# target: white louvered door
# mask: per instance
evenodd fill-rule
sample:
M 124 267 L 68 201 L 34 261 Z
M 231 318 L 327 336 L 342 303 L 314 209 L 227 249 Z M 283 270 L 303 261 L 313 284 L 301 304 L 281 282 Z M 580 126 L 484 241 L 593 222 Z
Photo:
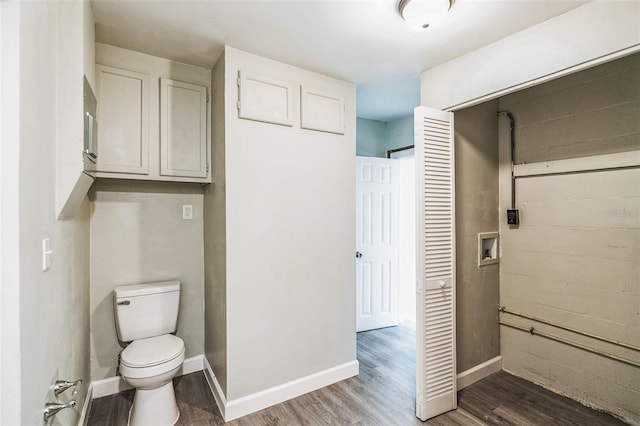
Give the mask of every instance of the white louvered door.
M 416 373 L 416 414 L 422 421 L 457 408 L 455 328 L 455 235 L 453 113 L 418 106 L 414 111 L 416 187 L 417 272 Z

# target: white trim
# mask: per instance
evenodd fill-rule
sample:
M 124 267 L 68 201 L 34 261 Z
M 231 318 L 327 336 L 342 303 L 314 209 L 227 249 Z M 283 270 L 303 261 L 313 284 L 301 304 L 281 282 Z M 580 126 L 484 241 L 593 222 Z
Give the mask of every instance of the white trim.
M 129 384 L 124 381 L 121 376 L 115 376 L 104 379 L 91 382 L 91 384 L 93 391 L 92 399 L 115 394 L 128 390 L 133 388 Z M 203 370 L 203 363 L 204 355 L 199 355 L 185 359 L 181 369 L 176 376 L 184 375 Z
M 471 107 L 492 100 L 505 96 L 509 94 L 535 86 L 569 75 L 609 62 L 640 52 L 640 44 L 639 44 L 581 63 L 516 85 L 494 92 L 451 106 L 444 108 L 447 111 L 457 111 Z
M 345 363 L 314 374 L 297 379 L 235 400 L 227 401 L 207 360 L 205 358 L 205 375 L 217 404 L 226 423 L 227 422 L 294 398 L 307 393 L 357 375 L 359 371 L 359 364 L 357 360 Z
M 94 399 L 115 394 L 131 389 L 132 387 L 121 378 L 121 376 L 116 376 L 91 382 L 93 389 L 92 399 Z
M 227 403 L 226 398 L 222 389 L 206 357 L 204 357 L 204 374 L 219 411 L 223 419 L 225 418 L 225 408 Z
M 477 382 L 501 370 L 502 368 L 502 360 L 501 356 L 497 356 L 489 360 L 465 371 L 457 374 L 457 390 L 460 390 Z
M 80 415 L 77 425 L 80 426 L 86 426 L 88 422 L 88 414 L 90 410 L 92 402 L 93 387 L 93 383 L 90 383 L 87 390 Z
M 640 150 L 625 152 L 599 155 L 550 161 L 516 165 L 514 167 L 514 176 L 520 177 L 579 172 L 604 170 L 621 168 L 640 167 Z

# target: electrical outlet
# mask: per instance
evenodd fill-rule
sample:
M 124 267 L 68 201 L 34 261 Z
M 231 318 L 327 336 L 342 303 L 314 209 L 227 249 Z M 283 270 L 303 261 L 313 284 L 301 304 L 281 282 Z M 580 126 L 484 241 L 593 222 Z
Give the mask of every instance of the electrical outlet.
M 182 208 L 182 216 L 183 220 L 189 220 L 193 219 L 193 209 L 192 205 L 183 205 Z

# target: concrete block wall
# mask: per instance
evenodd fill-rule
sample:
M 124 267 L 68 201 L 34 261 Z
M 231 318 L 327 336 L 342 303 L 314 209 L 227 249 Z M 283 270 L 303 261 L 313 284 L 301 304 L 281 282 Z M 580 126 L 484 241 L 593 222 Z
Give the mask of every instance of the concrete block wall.
M 500 118 L 500 225 L 501 247 L 500 272 L 500 303 L 510 309 L 632 345 L 640 346 L 640 169 L 636 168 L 521 178 L 517 180 L 517 207 L 520 211 L 521 223 L 517 229 L 506 225 L 506 210 L 510 205 L 509 127 L 507 118 Z M 500 109 L 512 112 L 516 119 L 516 161 L 531 162 L 571 158 L 579 164 L 579 157 L 617 152 L 631 152 L 640 148 L 640 55 L 635 55 L 505 97 L 499 100 Z M 588 404 L 610 412 L 634 424 L 640 424 L 640 368 L 629 365 L 521 331 L 501 326 L 501 350 L 504 369 Z M 640 363 L 640 353 L 502 313 L 501 320 L 588 345 Z
M 502 98 L 500 108 L 510 109 L 517 108 L 518 113 L 516 155 L 516 164 L 563 159 L 636 150 L 640 150 L 640 55 L 636 54 L 605 64 Z

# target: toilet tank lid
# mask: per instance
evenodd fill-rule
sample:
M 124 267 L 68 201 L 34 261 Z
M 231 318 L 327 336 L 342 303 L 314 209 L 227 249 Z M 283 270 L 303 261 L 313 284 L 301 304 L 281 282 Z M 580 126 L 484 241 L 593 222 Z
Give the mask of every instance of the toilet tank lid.
M 114 290 L 114 294 L 115 298 L 123 298 L 141 296 L 152 294 L 156 294 L 180 291 L 180 281 L 176 280 L 171 280 L 169 281 L 155 282 L 132 285 L 117 286 Z

